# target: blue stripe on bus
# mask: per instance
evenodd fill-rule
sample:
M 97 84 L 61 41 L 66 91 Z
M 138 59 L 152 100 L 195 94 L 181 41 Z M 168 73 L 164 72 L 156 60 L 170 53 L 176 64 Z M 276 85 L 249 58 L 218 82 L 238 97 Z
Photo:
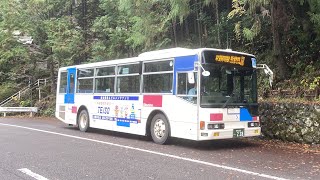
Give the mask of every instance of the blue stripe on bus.
M 138 119 L 134 119 L 122 118 L 116 118 L 118 122 L 128 122 L 129 123 L 138 124 Z
M 137 96 L 93 96 L 93 99 L 98 100 L 139 100 L 139 97 Z
M 249 112 L 246 108 L 240 108 L 240 121 L 252 121 L 253 119 Z
M 105 116 L 97 115 L 93 115 L 92 118 L 94 119 L 101 120 L 116 121 L 117 120 L 116 117 Z
M 188 56 L 176 57 L 175 60 L 174 68 L 174 72 L 173 93 L 175 96 L 176 92 L 177 72 L 193 71 L 194 69 L 194 62 L 198 61 L 198 56 L 196 55 L 191 55 L 193 56 Z
M 117 121 L 117 126 L 130 127 L 130 122 L 127 122 Z
M 139 124 L 139 120 L 137 119 L 121 118 L 113 117 L 109 116 L 93 115 L 92 118 L 98 120 L 103 120 L 112 121 L 123 122 L 128 123 Z

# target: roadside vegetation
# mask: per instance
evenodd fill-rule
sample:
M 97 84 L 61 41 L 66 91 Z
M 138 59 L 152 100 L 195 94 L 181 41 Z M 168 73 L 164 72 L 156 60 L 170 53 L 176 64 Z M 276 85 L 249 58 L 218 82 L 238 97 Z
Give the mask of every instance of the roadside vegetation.
M 275 73 L 275 79 L 272 89 L 268 85 L 267 77 L 260 76 L 260 94 L 263 99 L 276 96 L 281 99 L 292 98 L 305 101 L 318 101 L 319 95 L 320 73 L 320 1 L 316 0 L 183 0 L 165 0 L 161 1 L 153 0 L 42 0 L 1 0 L 0 7 L 0 101 L 22 88 L 39 79 L 48 78 L 51 82 L 49 88 L 45 93 L 50 96 L 37 104 L 43 109 L 43 114 L 50 115 L 54 110 L 55 79 L 57 75 L 57 69 L 62 66 L 115 59 L 135 56 L 145 51 L 175 47 L 195 48 L 206 47 L 220 48 L 224 49 L 228 48 L 238 51 L 242 51 L 256 55 L 259 63 L 267 63 Z M 25 104 L 36 104 L 26 100 Z

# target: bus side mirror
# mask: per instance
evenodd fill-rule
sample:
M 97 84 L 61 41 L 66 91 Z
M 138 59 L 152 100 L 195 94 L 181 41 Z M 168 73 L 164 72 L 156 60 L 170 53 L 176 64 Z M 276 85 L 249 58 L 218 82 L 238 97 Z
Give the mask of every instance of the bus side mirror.
M 197 66 L 202 67 L 200 68 L 204 71 L 202 71 L 202 75 L 206 77 L 209 76 L 210 76 L 210 72 L 205 70 L 201 64 L 202 63 L 196 62 L 195 63 L 195 67 L 199 67 Z
M 269 82 L 271 88 L 272 86 L 273 81 L 274 77 L 274 74 L 272 70 L 265 64 L 257 64 L 257 69 L 263 69 L 265 74 L 268 75 L 269 79 Z
M 210 76 L 210 72 L 208 71 L 204 71 L 203 70 L 202 75 L 206 77 L 209 76 Z

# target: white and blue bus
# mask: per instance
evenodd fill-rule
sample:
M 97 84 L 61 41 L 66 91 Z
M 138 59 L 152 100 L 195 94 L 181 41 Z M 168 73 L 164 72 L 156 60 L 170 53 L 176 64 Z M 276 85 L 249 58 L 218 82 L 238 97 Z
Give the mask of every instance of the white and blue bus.
M 55 114 L 57 118 L 67 124 L 78 126 L 80 130 L 85 132 L 90 128 L 94 128 L 147 136 L 150 135 L 155 143 L 164 144 L 172 137 L 180 138 L 198 141 L 220 139 L 259 136 L 261 132 L 258 113 L 257 90 L 257 67 L 255 55 L 227 50 L 206 48 L 196 49 L 174 48 L 143 53 L 137 57 L 64 67 L 59 69 L 58 77 Z

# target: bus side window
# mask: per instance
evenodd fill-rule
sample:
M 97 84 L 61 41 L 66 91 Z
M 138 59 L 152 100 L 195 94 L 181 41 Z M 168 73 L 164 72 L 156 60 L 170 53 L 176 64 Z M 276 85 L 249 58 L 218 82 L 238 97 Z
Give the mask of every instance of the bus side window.
M 107 67 L 102 67 L 96 68 L 95 75 L 95 84 L 94 93 L 114 93 L 115 74 L 115 66 L 105 66 Z
M 77 92 L 80 93 L 93 93 L 93 84 L 94 68 L 87 68 L 85 69 L 80 69 L 78 70 L 77 83 Z
M 67 93 L 67 72 L 61 72 L 60 77 L 59 93 Z
M 116 86 L 117 93 L 139 93 L 140 91 L 140 76 L 139 72 L 142 71 L 138 68 L 141 68 L 141 65 L 137 63 L 133 63 L 135 64 L 129 64 L 119 65 L 118 68 Z
M 70 94 L 74 94 L 75 88 L 74 80 L 75 82 L 74 74 L 71 74 L 70 77 L 70 81 L 69 92 Z
M 197 81 L 196 76 L 197 78 L 197 73 L 193 72 L 188 72 L 190 73 L 178 73 L 177 84 L 177 95 L 186 100 L 193 103 L 196 103 L 197 97 L 196 99 L 197 91 Z M 194 77 L 189 77 L 192 76 Z
M 173 73 L 164 73 L 162 74 L 146 74 L 143 79 L 144 81 L 143 83 L 144 93 L 172 93 L 172 89 Z
M 183 95 L 187 95 L 187 76 L 186 78 L 187 74 L 185 73 L 179 73 L 178 76 L 178 85 L 177 90 L 178 88 L 178 94 Z
M 143 93 L 172 93 L 173 77 L 173 63 L 172 59 L 165 59 L 163 60 L 151 62 L 144 62 L 143 77 Z
M 177 90 L 178 88 L 178 94 L 181 95 L 190 95 L 188 94 L 190 90 L 196 88 L 197 83 L 195 79 L 194 78 L 191 82 L 189 76 L 190 75 L 187 75 L 191 73 L 180 73 L 178 75 L 178 85 Z M 197 77 L 197 74 L 195 73 L 193 73 L 194 77 Z
M 104 77 L 98 78 L 99 77 L 95 78 L 95 93 L 113 93 L 114 91 L 114 82 L 115 78 L 113 77 Z

